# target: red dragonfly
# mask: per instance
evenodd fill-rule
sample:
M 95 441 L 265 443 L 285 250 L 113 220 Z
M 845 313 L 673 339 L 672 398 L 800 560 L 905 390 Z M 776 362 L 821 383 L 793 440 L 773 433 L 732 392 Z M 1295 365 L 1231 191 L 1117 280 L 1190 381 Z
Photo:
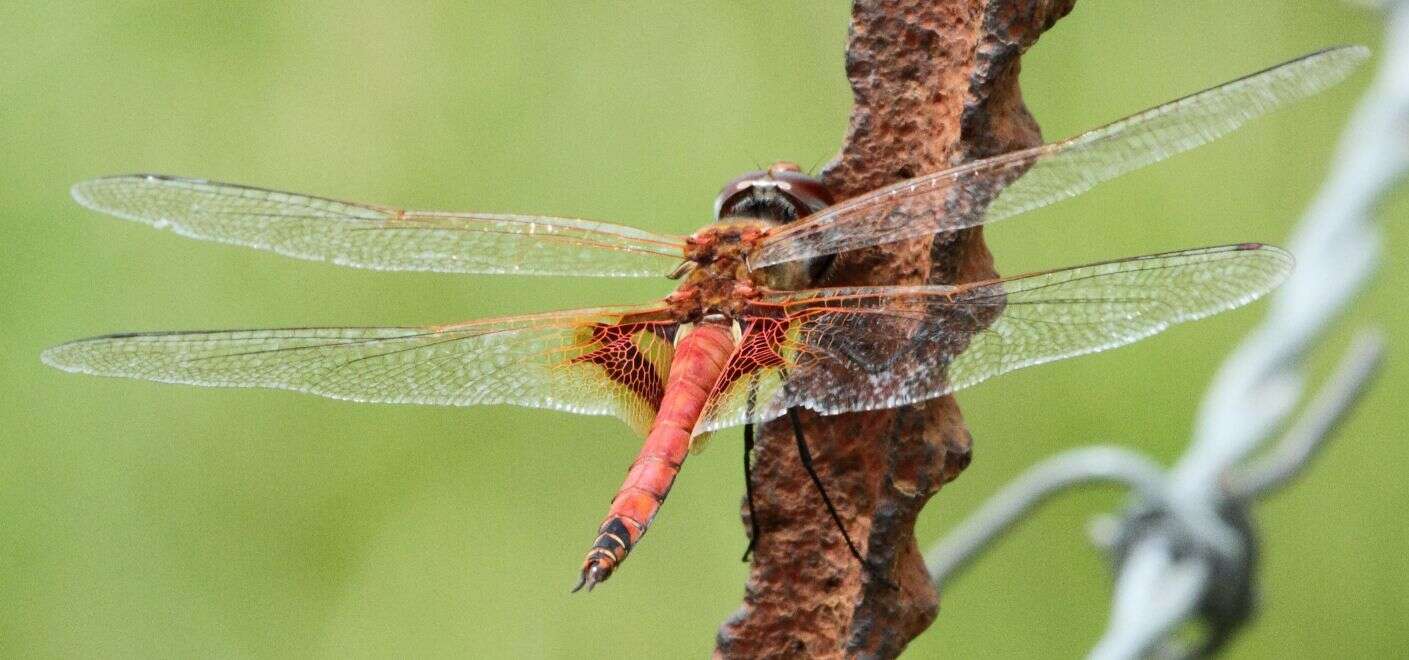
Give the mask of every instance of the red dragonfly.
M 676 291 L 654 304 L 574 310 L 418 327 L 352 327 L 116 334 L 74 341 L 44 351 L 43 361 L 66 371 L 208 386 L 281 388 L 354 401 L 453 405 L 509 404 L 619 417 L 646 439 L 582 565 L 578 588 L 606 580 L 645 534 L 689 452 L 707 434 L 730 426 L 767 421 L 800 407 L 825 415 L 895 407 L 944 395 L 1013 369 L 1124 345 L 1182 323 L 1245 304 L 1272 289 L 1291 271 L 1292 258 L 1278 248 L 1250 243 L 1155 254 L 970 284 L 816 288 L 835 253 L 978 226 L 1076 195 L 1097 183 L 1207 142 L 1284 103 L 1314 94 L 1342 78 L 1367 55 L 1361 47 L 1325 50 L 1130 117 L 1067 140 L 926 174 L 834 205 L 823 184 L 784 162 L 727 184 L 716 203 L 716 221 L 685 238 L 585 220 L 535 216 L 413 211 L 184 178 L 152 175 L 115 176 L 76 184 L 72 195 L 85 207 L 197 238 L 269 250 L 294 257 L 381 270 L 627 277 L 664 275 L 681 281 Z

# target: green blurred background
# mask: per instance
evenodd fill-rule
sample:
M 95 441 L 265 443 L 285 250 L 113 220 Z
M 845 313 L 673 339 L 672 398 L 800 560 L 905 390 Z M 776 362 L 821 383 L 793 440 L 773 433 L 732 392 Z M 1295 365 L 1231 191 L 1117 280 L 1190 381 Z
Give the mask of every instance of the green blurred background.
M 591 595 L 568 595 L 582 554 L 637 445 L 618 421 L 514 408 L 455 409 L 357 405 L 280 392 L 199 389 L 72 376 L 42 367 L 37 353 L 62 340 L 119 330 L 308 325 L 417 324 L 663 296 L 667 282 L 465 277 L 356 271 L 190 240 L 86 212 L 68 199 L 67 186 L 87 176 L 138 171 L 168 172 L 418 207 L 577 215 L 684 234 L 707 220 L 716 187 L 738 172 L 779 158 L 822 164 L 839 148 L 851 99 L 841 68 L 849 4 L 794 1 L 662 4 L 538 2 L 305 4 L 0 3 L 0 302 L 0 429 L 0 654 L 7 656 L 699 656 L 711 649 L 716 626 L 738 606 L 743 580 L 738 431 L 726 434 L 690 463 L 650 536 L 617 578 Z M 1324 376 L 1354 328 L 1374 322 L 1389 331 L 1392 358 L 1384 376 L 1309 475 L 1256 511 L 1265 539 L 1262 616 L 1233 647 L 1233 657 L 1394 656 L 1409 643 L 1409 537 L 1404 524 L 1409 417 L 1395 396 L 1409 381 L 1404 365 L 1409 224 L 1388 222 L 1387 266 L 1313 364 Z M 1343 86 L 1217 143 L 988 233 L 1004 273 L 1220 242 L 1283 240 L 1322 178 L 1338 130 L 1368 78 L 1369 67 Z M 1333 43 L 1379 44 L 1378 15 L 1337 2 L 1083 0 L 1024 60 L 1024 96 L 1052 139 Z M 1034 460 L 1096 440 L 1129 443 L 1168 463 L 1181 453 L 1205 382 L 1263 309 L 1257 306 L 1177 330 L 1130 348 L 1012 374 L 959 396 L 976 441 L 976 462 L 930 504 L 919 528 L 927 544 Z M 946 591 L 938 623 L 910 648 L 915 657 L 1069 657 L 1085 651 L 1105 626 L 1110 588 L 1105 565 L 1084 536 L 1088 517 L 1121 504 L 1115 492 L 1068 494 L 1020 528 Z M 1409 196 L 1395 195 L 1387 216 L 1409 213 Z

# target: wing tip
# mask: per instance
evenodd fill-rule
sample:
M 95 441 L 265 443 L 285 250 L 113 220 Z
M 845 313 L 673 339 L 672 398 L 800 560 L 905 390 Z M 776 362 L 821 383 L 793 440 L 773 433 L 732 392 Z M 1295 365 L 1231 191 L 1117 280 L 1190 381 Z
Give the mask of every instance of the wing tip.
M 139 183 L 151 185 L 160 185 L 175 181 L 200 182 L 196 180 L 186 179 L 168 175 L 148 173 L 131 173 L 133 174 L 110 175 L 83 180 L 72 184 L 69 189 L 70 196 L 79 205 L 91 210 L 130 219 L 129 211 L 121 206 L 103 198 L 101 192 L 104 187 L 116 183 Z
M 153 333 L 115 333 L 72 340 L 48 347 L 40 352 L 39 359 L 44 365 L 66 372 L 102 376 L 124 376 L 119 370 L 99 368 L 83 358 L 84 351 L 92 346 L 111 341 L 151 335 Z
M 1235 250 L 1241 252 L 1253 252 L 1278 262 L 1281 266 L 1278 270 L 1277 275 L 1273 280 L 1272 289 L 1281 284 L 1290 274 L 1295 267 L 1295 255 L 1285 249 L 1275 245 L 1260 243 L 1242 243 L 1234 246 Z
M 101 211 L 91 195 L 91 189 L 97 184 L 105 180 L 106 177 L 85 180 L 72 184 L 69 189 L 69 194 L 74 201 L 81 206 L 90 210 Z
M 1348 63 L 1357 65 L 1369 59 L 1372 53 L 1371 49 L 1365 45 L 1357 44 L 1343 44 L 1329 47 L 1328 47 L 1311 55 L 1311 57 L 1326 57 L 1331 56 L 1339 58 L 1344 58 Z
M 1347 44 L 1328 48 L 1308 56 L 1305 60 L 1316 60 L 1327 63 L 1325 68 L 1328 74 L 1322 88 L 1329 88 L 1342 82 L 1347 78 L 1357 69 L 1371 58 L 1372 52 L 1370 48 L 1359 44 Z
M 39 355 L 40 361 L 47 366 L 69 373 L 93 373 L 82 365 L 71 360 L 69 354 L 69 349 L 84 340 L 78 340 L 57 345 L 44 349 Z
M 1202 319 L 1246 306 L 1263 298 L 1277 289 L 1289 278 L 1295 267 L 1295 256 L 1286 249 L 1270 244 L 1250 242 L 1224 246 L 1224 250 L 1230 250 L 1235 253 L 1249 253 L 1247 257 L 1255 257 L 1272 263 L 1268 270 L 1268 276 L 1257 281 L 1246 289 L 1239 295 L 1223 300 L 1219 303 L 1172 320 L 1166 326 L 1150 334 L 1158 334 L 1168 327 Z

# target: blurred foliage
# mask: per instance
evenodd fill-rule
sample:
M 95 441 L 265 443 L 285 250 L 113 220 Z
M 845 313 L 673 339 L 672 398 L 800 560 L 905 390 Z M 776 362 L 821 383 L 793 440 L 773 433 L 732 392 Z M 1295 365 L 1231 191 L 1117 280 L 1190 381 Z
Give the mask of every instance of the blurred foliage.
M 571 214 L 684 233 L 706 221 L 716 187 L 735 173 L 780 158 L 821 165 L 839 146 L 851 98 L 840 67 L 849 11 L 844 1 L 766 3 L 388 3 L 0 3 L 0 240 L 0 349 L 0 398 L 0 654 L 7 656 L 699 656 L 710 650 L 716 625 L 738 606 L 744 575 L 737 431 L 690 462 L 648 540 L 605 588 L 569 597 L 576 568 L 637 443 L 617 421 L 511 408 L 451 409 L 356 405 L 279 392 L 208 390 L 63 375 L 38 363 L 41 348 L 70 338 L 125 329 L 423 323 L 663 296 L 669 283 L 439 276 L 356 271 L 184 239 L 85 212 L 67 198 L 67 185 L 86 176 L 157 170 L 407 206 Z M 1235 657 L 1389 656 L 1409 643 L 1409 532 L 1405 529 L 1408 414 L 1395 396 L 1409 386 L 1409 369 L 1392 359 L 1387 373 L 1308 477 L 1256 512 L 1266 541 L 1262 616 L 1231 654 Z M 1319 182 L 1338 131 L 1368 74 L 1220 142 L 988 233 L 1004 273 L 1219 242 L 1283 239 Z M 1024 60 L 1024 95 L 1050 137 L 1059 137 L 1333 43 L 1378 43 L 1377 15 L 1338 3 L 1084 0 Z M 960 396 L 976 440 L 976 463 L 930 504 L 919 533 L 927 543 L 1034 460 L 1093 440 L 1131 443 L 1166 461 L 1180 454 L 1204 383 L 1260 310 L 1255 307 L 1170 332 L 1132 348 L 1020 372 Z M 911 648 L 915 657 L 1069 657 L 1083 652 L 1104 626 L 1110 581 L 1083 533 L 1089 515 L 1120 504 L 1110 492 L 1066 496 L 1007 539 L 946 592 L 939 622 Z M 1314 366 L 1323 375 L 1355 325 L 1386 326 L 1394 352 L 1405 350 L 1408 224 L 1390 223 L 1387 267 Z M 1409 202 L 1400 194 L 1385 211 L 1402 219 Z

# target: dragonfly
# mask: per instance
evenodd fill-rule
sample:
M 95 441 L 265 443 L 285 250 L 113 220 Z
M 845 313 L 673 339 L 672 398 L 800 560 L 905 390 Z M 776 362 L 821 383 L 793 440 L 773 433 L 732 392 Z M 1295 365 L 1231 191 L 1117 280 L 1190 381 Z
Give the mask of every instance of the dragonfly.
M 897 286 L 818 287 L 837 253 L 956 231 L 1002 220 L 1078 194 L 1102 182 L 1210 141 L 1279 106 L 1313 95 L 1344 78 L 1368 53 L 1362 47 L 1323 50 L 1145 111 L 1066 140 L 934 171 L 835 204 L 824 184 L 787 162 L 731 180 L 716 199 L 714 221 L 686 237 L 579 219 L 467 212 L 424 212 L 164 175 L 124 175 L 84 181 L 71 188 L 75 201 L 88 208 L 190 237 L 364 269 L 487 274 L 674 278 L 678 286 L 665 298 L 645 305 L 609 306 L 412 327 L 326 327 L 110 334 L 61 344 L 42 352 L 43 362 L 66 371 L 204 386 L 279 388 L 350 401 L 452 405 L 507 404 L 619 418 L 645 439 L 582 563 L 576 589 L 609 579 L 650 527 L 690 451 L 719 429 L 765 422 L 803 408 L 824 415 L 892 408 L 943 396 L 1015 369 L 1125 345 L 1182 323 L 1243 305 L 1270 291 L 1288 275 L 1294 260 L 1276 246 L 1244 243 L 1145 255 L 980 282 Z

